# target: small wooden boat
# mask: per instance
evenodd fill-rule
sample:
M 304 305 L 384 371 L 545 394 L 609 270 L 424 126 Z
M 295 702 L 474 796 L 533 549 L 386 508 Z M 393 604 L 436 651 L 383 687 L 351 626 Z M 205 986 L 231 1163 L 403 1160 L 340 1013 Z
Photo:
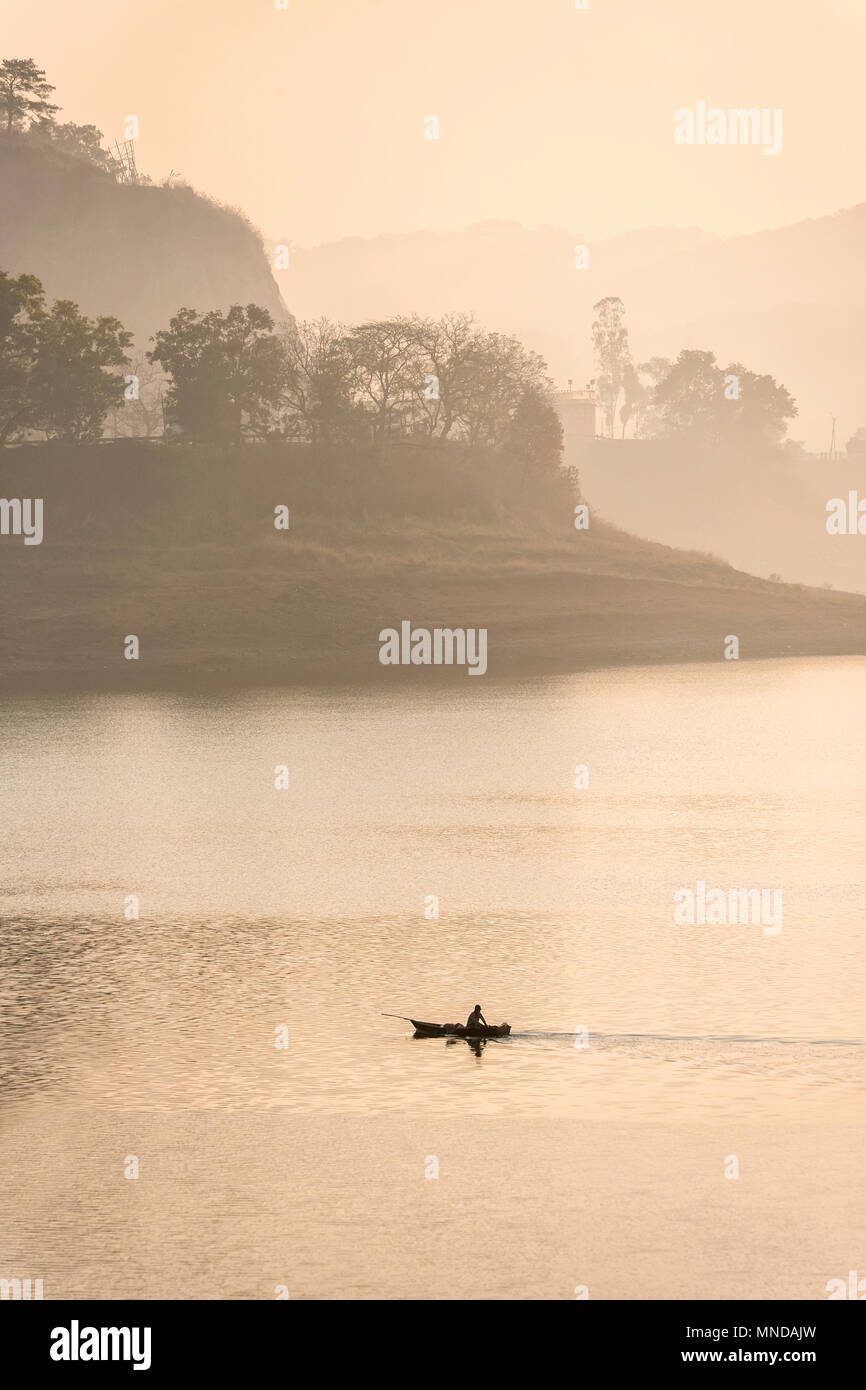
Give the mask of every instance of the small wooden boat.
M 413 1019 L 409 1019 L 415 1029 L 415 1037 L 455 1037 L 471 1040 L 506 1037 L 510 1035 L 511 1030 L 509 1023 L 503 1023 L 497 1026 L 488 1026 L 469 1031 L 461 1024 L 441 1024 L 425 1022 Z

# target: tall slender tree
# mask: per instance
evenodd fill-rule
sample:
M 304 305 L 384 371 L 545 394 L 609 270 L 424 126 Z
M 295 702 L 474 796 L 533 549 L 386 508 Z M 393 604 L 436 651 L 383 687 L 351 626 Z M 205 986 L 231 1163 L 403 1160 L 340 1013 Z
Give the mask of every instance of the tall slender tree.
M 597 391 L 603 414 L 607 434 L 613 438 L 617 415 L 617 405 L 626 386 L 627 369 L 632 364 L 627 329 L 624 322 L 625 310 L 623 302 L 619 297 L 609 296 L 597 302 L 593 307 L 596 316 L 592 326 L 592 340 L 598 372 L 597 381 Z

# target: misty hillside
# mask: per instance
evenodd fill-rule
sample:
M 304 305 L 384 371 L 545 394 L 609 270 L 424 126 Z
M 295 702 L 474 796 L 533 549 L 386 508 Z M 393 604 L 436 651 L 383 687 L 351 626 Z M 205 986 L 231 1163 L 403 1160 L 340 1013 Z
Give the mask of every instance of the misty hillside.
M 635 663 L 722 660 L 726 636 L 739 636 L 742 657 L 866 653 L 866 599 L 753 579 L 712 558 L 641 541 L 592 518 L 589 530 L 574 530 L 571 510 L 553 489 L 540 510 L 519 503 L 520 492 L 491 506 L 502 475 L 460 449 L 399 448 L 379 454 L 373 464 L 350 451 L 318 458 L 304 447 L 247 446 L 233 451 L 127 443 L 69 448 L 51 445 L 4 450 L 0 458 L 0 494 L 44 498 L 44 538 L 38 548 L 9 537 L 0 549 L 0 689 L 186 689 L 349 680 L 389 684 L 432 676 L 429 668 L 383 667 L 378 660 L 378 632 L 407 620 L 419 625 L 488 629 L 488 678 Z M 141 660 L 124 661 L 121 646 L 130 632 L 141 639 Z M 274 529 L 274 507 L 290 506 L 290 530 Z M 464 684 L 467 671 L 442 667 L 435 677 Z
M 251 301 L 264 307 L 278 320 L 288 317 L 257 233 L 237 212 L 221 207 L 188 188 L 122 184 L 88 162 L 52 149 L 5 137 L 0 142 L 0 267 L 12 274 L 32 273 L 42 281 L 48 298 L 71 298 L 87 315 L 114 315 L 135 334 L 135 350 L 143 351 L 150 335 L 164 326 L 181 305 L 203 311 Z
M 585 238 L 556 228 L 527 229 L 514 222 L 488 222 L 448 234 L 426 233 L 348 239 L 293 253 L 288 292 L 293 313 L 305 319 L 323 314 L 352 323 L 401 311 L 437 315 L 452 310 L 472 311 L 488 328 L 511 332 L 546 358 L 559 384 L 571 377 L 579 387 L 595 375 L 590 344 L 591 305 L 604 296 L 619 295 L 625 302 L 635 360 L 674 355 L 683 347 L 710 349 L 723 361 L 738 360 L 755 371 L 770 373 L 791 391 L 801 411 L 789 433 L 815 450 L 827 449 L 831 412 L 838 417 L 837 436 L 843 443 L 866 418 L 866 392 L 862 348 L 866 287 L 866 203 L 835 214 L 746 236 L 723 239 L 700 231 L 652 228 L 589 244 L 589 269 L 574 270 L 574 247 Z
M 633 533 L 667 545 L 711 551 L 739 568 L 764 577 L 774 575 L 786 581 L 866 593 L 866 542 L 861 535 L 835 535 L 827 532 L 827 502 L 834 497 L 847 501 L 850 490 L 866 496 L 866 453 L 833 460 L 783 451 L 758 457 L 684 440 L 631 441 L 571 438 L 566 439 L 565 462 L 578 468 L 584 494 L 605 518 Z

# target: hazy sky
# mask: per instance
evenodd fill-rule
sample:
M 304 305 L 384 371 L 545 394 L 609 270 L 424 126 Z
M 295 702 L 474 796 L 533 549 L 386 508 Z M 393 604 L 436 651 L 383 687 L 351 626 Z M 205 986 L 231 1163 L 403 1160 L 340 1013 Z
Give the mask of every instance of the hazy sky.
M 268 0 L 0 0 L 0 57 L 33 57 L 54 84 L 63 119 L 95 123 L 111 139 L 122 136 L 125 116 L 139 116 L 138 166 L 158 180 L 174 168 L 199 189 L 244 209 L 263 232 L 304 245 L 347 236 L 422 229 L 447 230 L 490 218 L 556 225 L 591 239 L 652 224 L 692 226 L 723 233 L 754 230 L 829 212 L 864 200 L 866 0 L 591 0 L 585 12 L 568 0 L 289 0 L 285 12 Z M 676 146 L 673 110 L 697 104 L 783 109 L 783 150 L 776 158 L 755 147 Z M 439 117 L 440 139 L 424 139 L 425 116 Z

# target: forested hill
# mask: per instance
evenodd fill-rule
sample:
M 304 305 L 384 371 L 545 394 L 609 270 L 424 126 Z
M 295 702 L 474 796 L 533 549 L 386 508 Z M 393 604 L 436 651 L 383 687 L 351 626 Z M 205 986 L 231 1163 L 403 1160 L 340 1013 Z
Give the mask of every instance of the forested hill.
M 185 186 L 118 184 L 109 173 L 48 145 L 6 137 L 0 141 L 0 266 L 10 274 L 35 274 L 43 283 L 48 299 L 71 298 L 88 316 L 113 315 L 135 334 L 135 351 L 143 351 L 151 334 L 164 327 L 182 305 L 205 311 L 250 301 L 268 309 L 276 321 L 289 318 L 257 232 L 238 212 L 222 207 Z
M 0 691 L 186 689 L 201 692 L 230 687 L 347 681 L 384 685 L 433 677 L 474 688 L 463 667 L 382 666 L 379 633 L 406 620 L 423 627 L 482 628 L 488 632 L 488 678 L 575 671 L 591 667 L 662 662 L 721 662 L 732 633 L 740 642 L 740 658 L 866 654 L 866 597 L 757 580 L 710 557 L 640 541 L 591 516 L 588 529 L 576 530 L 563 479 L 523 486 L 522 467 L 451 444 L 399 445 L 364 457 L 352 448 L 315 456 L 308 446 L 165 446 L 125 441 L 74 447 L 50 443 L 0 451 L 0 497 L 43 499 L 44 535 L 38 546 L 13 533 L 0 538 Z M 141 660 L 123 659 L 127 633 L 141 640 Z M 289 529 L 275 528 L 275 508 L 290 509 Z

